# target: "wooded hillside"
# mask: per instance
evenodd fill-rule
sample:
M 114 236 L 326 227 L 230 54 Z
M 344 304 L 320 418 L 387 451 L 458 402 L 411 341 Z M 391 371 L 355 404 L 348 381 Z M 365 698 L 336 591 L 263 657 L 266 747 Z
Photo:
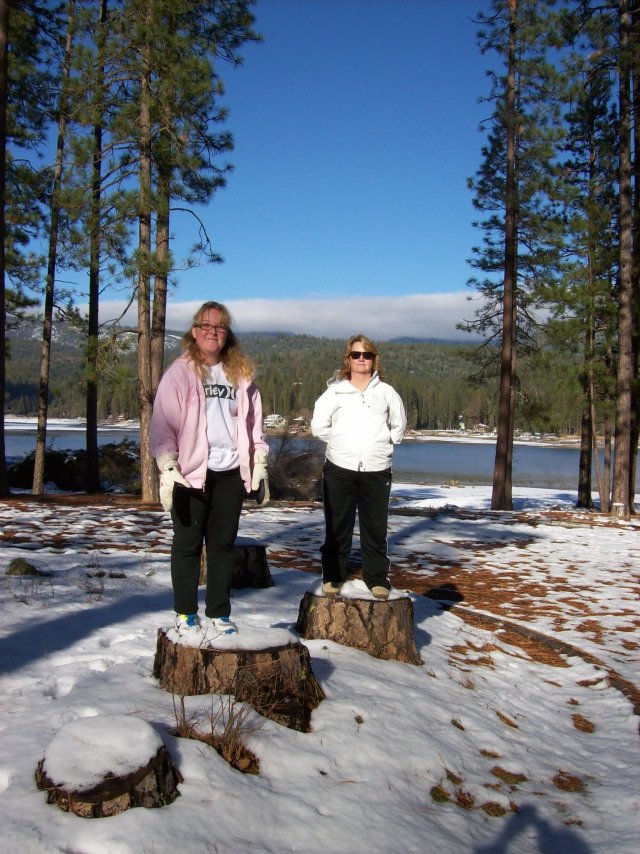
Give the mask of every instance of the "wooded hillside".
M 386 378 L 403 397 L 411 429 L 446 429 L 459 426 L 460 417 L 469 429 L 481 424 L 496 428 L 496 377 L 478 378 L 477 345 L 427 341 L 411 342 L 391 341 L 378 343 Z M 308 417 L 328 381 L 340 364 L 344 341 L 305 335 L 254 333 L 238 336 L 255 363 L 265 413 L 278 413 L 287 418 Z M 579 433 L 581 400 L 576 363 L 550 349 L 544 349 L 521 371 L 527 382 L 520 390 L 518 429 L 534 432 Z M 80 417 L 85 414 L 85 355 L 82 335 L 65 324 L 57 324 L 52 351 L 52 376 L 49 417 Z M 135 334 L 122 338 L 117 351 L 105 344 L 99 388 L 98 406 L 100 418 L 137 418 Z M 6 414 L 35 415 L 37 411 L 37 383 L 40 346 L 37 324 L 24 323 L 10 334 L 10 358 L 7 364 Z M 180 332 L 168 333 L 164 365 L 168 365 L 180 352 Z

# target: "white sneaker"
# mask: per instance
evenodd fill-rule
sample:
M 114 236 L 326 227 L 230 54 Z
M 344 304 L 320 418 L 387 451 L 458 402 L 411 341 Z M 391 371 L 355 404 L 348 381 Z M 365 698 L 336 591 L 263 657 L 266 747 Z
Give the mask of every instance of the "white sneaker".
M 202 628 L 204 632 L 203 642 L 206 643 L 211 641 L 218 637 L 230 636 L 238 633 L 238 627 L 229 617 L 225 617 L 209 618 L 205 617 Z
M 189 636 L 193 637 L 201 631 L 200 621 L 197 614 L 176 614 L 174 627 L 179 636 Z

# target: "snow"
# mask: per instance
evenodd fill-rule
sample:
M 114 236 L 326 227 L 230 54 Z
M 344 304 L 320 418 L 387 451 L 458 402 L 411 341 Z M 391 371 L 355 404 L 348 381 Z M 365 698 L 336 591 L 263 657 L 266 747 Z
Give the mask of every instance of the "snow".
M 171 627 L 170 524 L 165 514 L 131 505 L 36 502 L 27 495 L 0 503 L 0 813 L 4 852 L 108 854 L 238 852 L 352 854 L 404 852 L 538 852 L 635 854 L 640 836 L 639 719 L 631 688 L 638 686 L 640 521 L 621 522 L 575 510 L 571 491 L 515 490 L 513 513 L 491 512 L 489 487 L 398 484 L 393 487 L 389 542 L 397 582 L 392 596 L 411 595 L 422 666 L 378 659 L 328 640 L 304 641 L 326 697 L 312 713 L 310 733 L 292 730 L 248 711 L 245 742 L 260 760 L 258 775 L 241 774 L 205 743 L 173 736 L 175 699 L 151 676 L 158 629 Z M 232 618 L 240 626 L 236 646 L 296 641 L 295 623 L 305 590 L 319 592 L 319 550 L 323 528 L 321 507 L 311 504 L 258 507 L 247 501 L 239 527 L 243 542 L 265 542 L 274 587 L 233 591 Z M 65 782 L 86 782 L 105 770 L 117 771 L 152 753 L 164 742 L 182 776 L 179 799 L 160 809 L 135 808 L 116 816 L 91 820 L 60 811 L 35 786 L 34 773 L 43 756 Z M 493 598 L 454 609 L 407 589 L 421 588 L 444 567 L 460 590 L 471 573 L 485 581 Z M 510 626 L 532 630 L 563 646 L 559 662 L 539 660 L 512 642 Z M 214 695 L 184 698 L 187 714 L 208 723 L 225 699 Z M 11 559 L 25 557 L 43 574 L 36 576 L 5 575 Z M 500 620 L 482 624 L 465 618 L 477 610 Z M 343 591 L 350 596 L 367 596 L 356 578 Z
M 125 775 L 136 771 L 154 757 L 162 745 L 162 740 L 156 731 L 145 722 L 137 718 L 123 715 L 79 717 L 56 734 L 46 749 L 44 759 L 44 769 L 49 779 L 54 785 L 69 789 L 86 791 L 101 782 L 108 774 Z

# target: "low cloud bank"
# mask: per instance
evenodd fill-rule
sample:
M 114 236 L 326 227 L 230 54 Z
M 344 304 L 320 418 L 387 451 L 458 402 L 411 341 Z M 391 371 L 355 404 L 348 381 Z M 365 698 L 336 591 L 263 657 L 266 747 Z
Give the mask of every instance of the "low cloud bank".
M 341 299 L 290 299 L 284 300 L 254 299 L 224 300 L 232 314 L 235 330 L 240 333 L 257 332 L 280 332 L 304 334 L 334 338 L 346 338 L 360 331 L 376 340 L 386 340 L 404 337 L 470 341 L 471 335 L 455 328 L 457 324 L 473 318 L 477 304 L 468 291 L 400 296 L 360 297 Z M 167 313 L 167 329 L 186 330 L 202 301 L 169 302 Z M 125 306 L 124 302 L 104 302 L 101 307 L 101 322 L 117 317 Z M 125 316 L 123 322 L 132 325 L 136 324 L 136 309 L 134 304 Z

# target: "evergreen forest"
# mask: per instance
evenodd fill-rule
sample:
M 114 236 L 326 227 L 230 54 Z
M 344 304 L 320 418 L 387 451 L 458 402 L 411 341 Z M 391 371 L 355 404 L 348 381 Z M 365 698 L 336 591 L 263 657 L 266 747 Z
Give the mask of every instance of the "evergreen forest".
M 386 377 L 404 399 L 410 429 L 421 430 L 496 428 L 496 378 L 480 378 L 474 363 L 478 344 L 462 344 L 439 341 L 391 341 L 378 344 Z M 308 422 L 315 402 L 340 364 L 344 341 L 305 335 L 255 333 L 238 336 L 255 365 L 265 414 L 278 413 L 291 423 L 298 417 Z M 517 429 L 524 432 L 575 435 L 580 431 L 581 397 L 577 361 L 550 348 L 529 358 L 518 413 Z M 59 323 L 53 353 L 49 403 L 49 416 L 71 418 L 84 417 L 86 379 L 81 333 Z M 135 335 L 130 334 L 116 351 L 105 342 L 105 354 L 99 389 L 99 420 L 139 418 L 136 385 Z M 37 371 L 39 347 L 36 324 L 23 322 L 19 331 L 10 335 L 10 358 L 7 364 L 6 412 L 11 415 L 36 416 L 38 395 Z M 167 332 L 166 366 L 180 353 L 180 333 Z

